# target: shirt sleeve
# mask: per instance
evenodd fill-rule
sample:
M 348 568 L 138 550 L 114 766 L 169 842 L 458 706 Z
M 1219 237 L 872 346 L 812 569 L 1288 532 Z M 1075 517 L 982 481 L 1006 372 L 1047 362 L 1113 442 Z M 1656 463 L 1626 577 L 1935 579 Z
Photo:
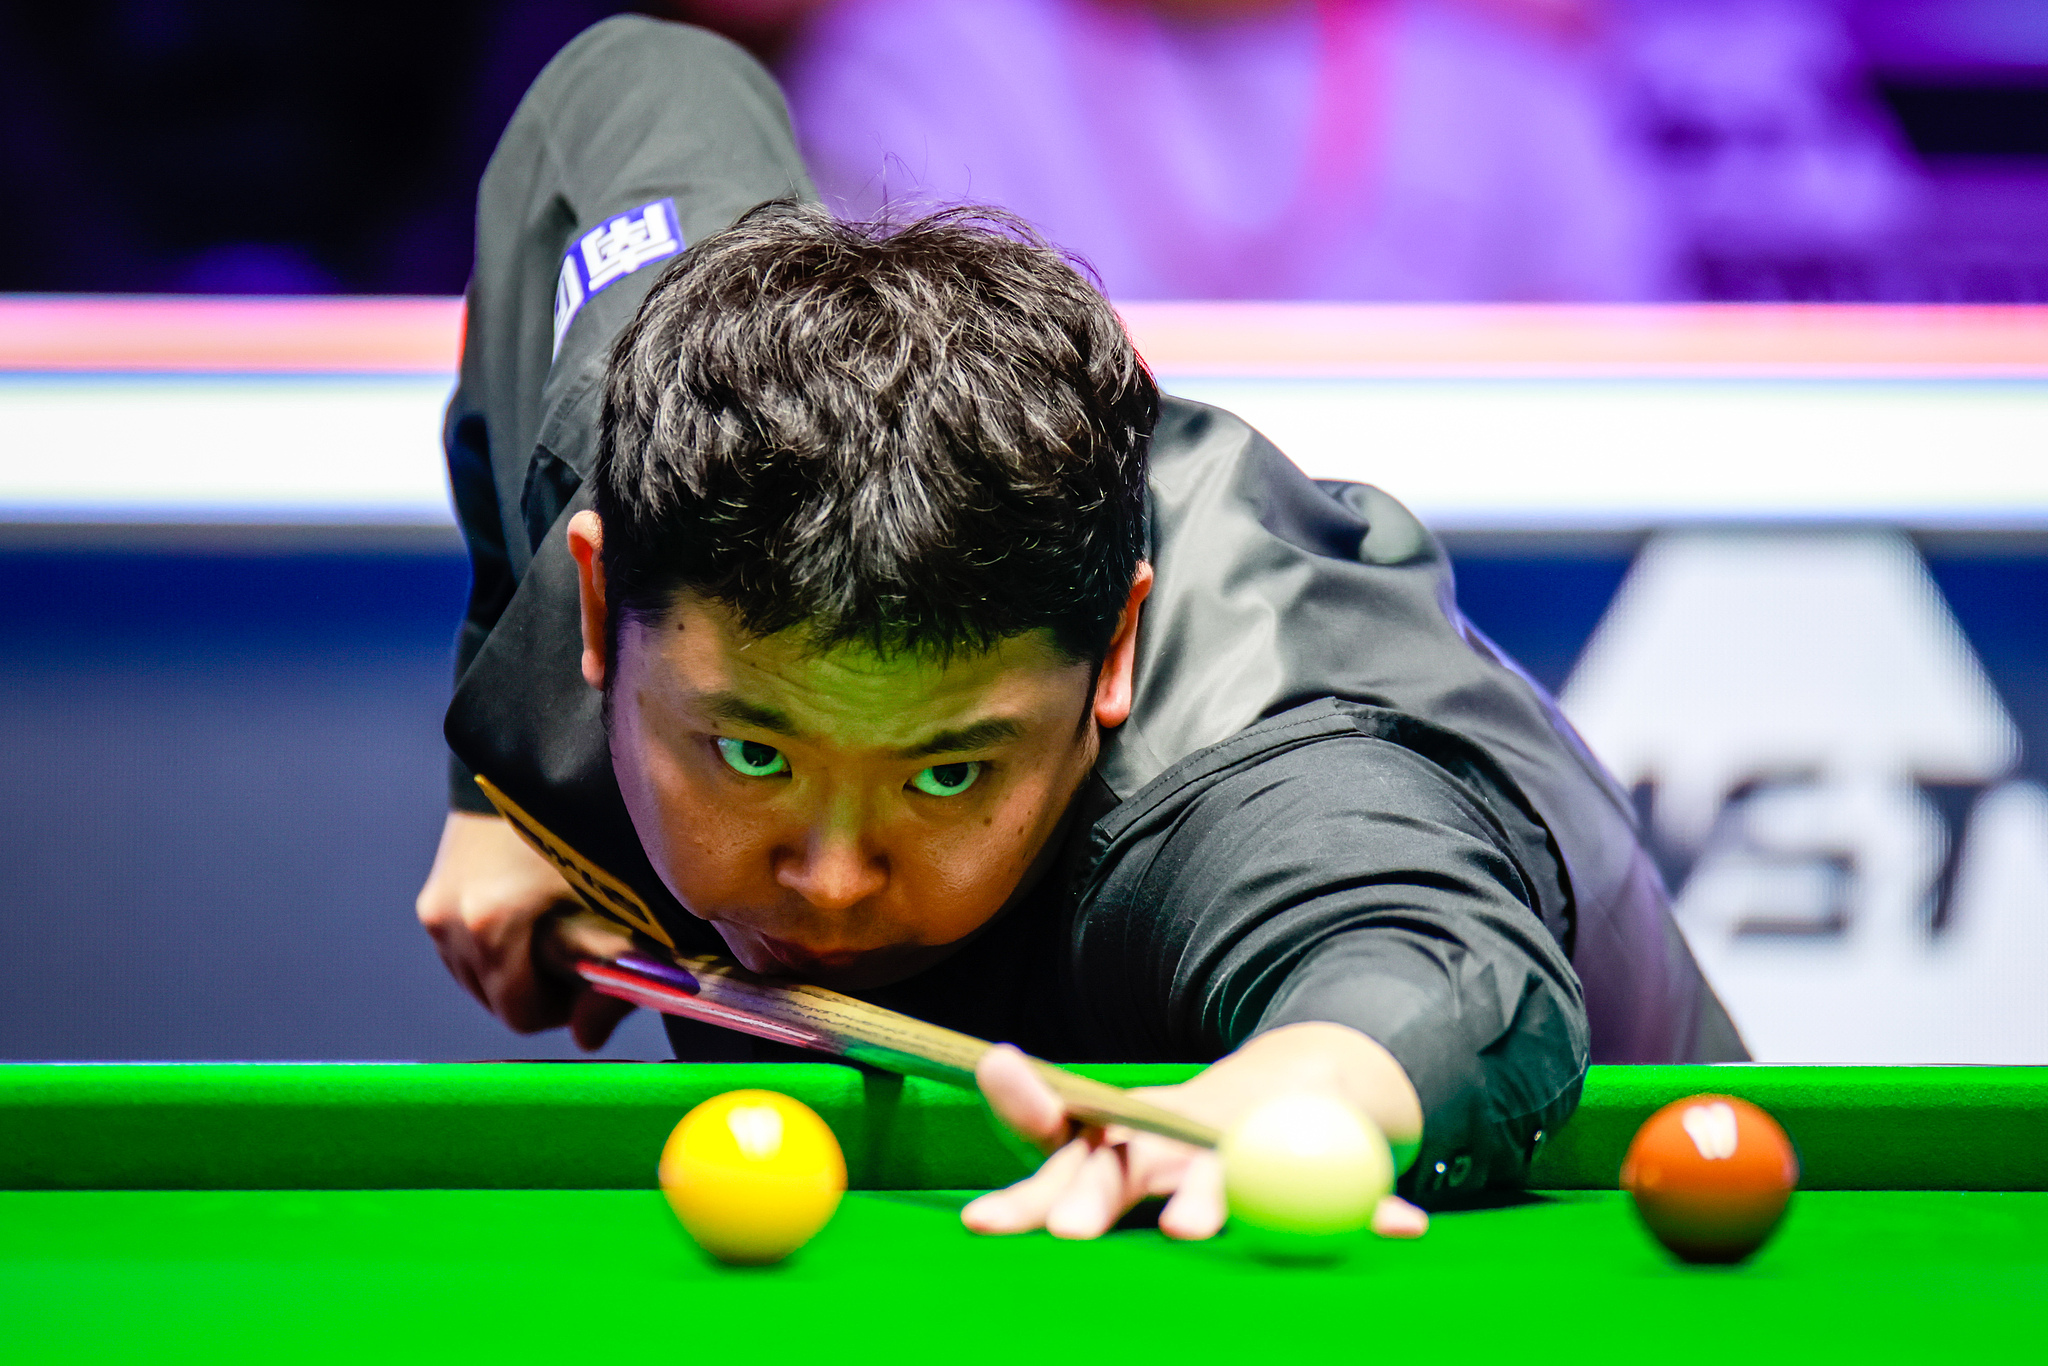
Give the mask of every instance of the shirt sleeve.
M 472 565 L 472 589 L 458 641 L 456 675 L 460 679 L 509 604 L 543 539 L 552 533 L 595 459 L 605 361 L 613 342 L 667 266 L 686 249 L 766 199 L 812 196 L 774 79 L 740 48 L 701 29 L 637 15 L 618 15 L 590 27 L 554 57 L 529 89 L 498 142 L 479 189 L 475 264 L 468 295 L 460 381 L 443 429 L 451 492 Z M 456 809 L 491 810 L 461 761 L 451 759 L 450 799 Z
M 450 401 L 444 432 L 444 446 L 454 510 L 471 566 L 471 587 L 456 642 L 454 677 L 458 684 L 505 608 L 517 586 L 507 553 L 488 446 L 488 429 L 481 414 L 470 411 L 460 387 Z M 465 764 L 451 752 L 449 756 L 449 798 L 451 809 L 487 814 L 493 811 Z
M 1588 1056 L 1588 1031 L 1579 982 L 1539 911 L 1568 894 L 1548 835 L 1482 755 L 1448 733 L 1412 722 L 1380 735 L 1324 725 L 1195 782 L 1131 826 L 1086 918 L 1096 969 L 1122 966 L 1123 992 L 1088 991 L 1125 1034 L 1153 1032 L 1148 1048 L 1168 1055 L 1217 1057 L 1263 1031 L 1308 1020 L 1346 1024 L 1377 1040 L 1400 1062 L 1419 1093 L 1425 1118 L 1423 1145 L 1401 1188 L 1418 1197 L 1520 1182 L 1535 1150 L 1575 1107 Z

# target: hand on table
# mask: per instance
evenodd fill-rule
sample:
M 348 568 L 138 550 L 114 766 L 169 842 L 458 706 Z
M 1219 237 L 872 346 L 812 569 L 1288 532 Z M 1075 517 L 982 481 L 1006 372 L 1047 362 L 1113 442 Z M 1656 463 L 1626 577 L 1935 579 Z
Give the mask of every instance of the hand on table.
M 977 1233 L 1004 1234 L 1043 1228 L 1058 1238 L 1091 1239 L 1105 1233 L 1133 1206 L 1147 1197 L 1167 1197 L 1158 1225 L 1170 1238 L 1205 1239 L 1221 1231 L 1226 1215 L 1222 1166 L 1216 1154 L 1180 1142 L 1119 1127 L 1075 1131 L 1058 1099 L 1017 1050 L 1006 1045 L 991 1050 L 976 1073 L 982 1090 L 999 1117 L 1016 1133 L 1050 1155 L 1036 1173 L 1013 1186 L 981 1197 L 963 1209 L 962 1220 Z M 1394 1143 L 1414 1142 L 1421 1133 L 1420 1103 L 1402 1068 L 1379 1043 L 1346 1026 L 1313 1023 L 1286 1026 L 1259 1036 L 1186 1083 L 1132 1093 L 1222 1129 L 1272 1095 L 1304 1090 L 1330 1091 L 1372 1118 Z M 1428 1227 L 1424 1211 L 1391 1194 L 1381 1201 L 1372 1221 L 1373 1231 L 1387 1237 L 1419 1237 Z
M 567 1023 L 578 1046 L 588 1052 L 600 1048 L 633 1006 L 535 970 L 535 932 L 543 918 L 581 906 L 561 874 L 499 817 L 457 811 L 449 813 L 431 871 L 416 900 L 416 911 L 452 975 L 477 999 L 515 1031 L 533 1033 Z M 578 947 L 589 951 L 607 946 L 615 953 L 631 944 L 622 934 L 615 945 Z

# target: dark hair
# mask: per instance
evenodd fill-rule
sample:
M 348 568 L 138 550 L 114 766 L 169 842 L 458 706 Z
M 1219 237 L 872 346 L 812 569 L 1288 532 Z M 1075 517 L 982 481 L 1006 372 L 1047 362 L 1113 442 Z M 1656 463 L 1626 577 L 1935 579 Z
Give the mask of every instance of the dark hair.
M 661 616 L 684 588 L 721 603 L 760 636 L 802 625 L 818 649 L 859 642 L 884 655 L 989 649 L 1004 638 L 1046 627 L 1068 658 L 1102 659 L 1144 551 L 1145 457 L 1159 408 L 1158 390 L 1112 308 L 1072 263 L 1017 219 L 990 209 L 954 208 L 903 225 L 839 222 L 823 209 L 777 200 L 691 247 L 659 280 L 610 355 L 594 479 L 614 646 L 621 618 Z

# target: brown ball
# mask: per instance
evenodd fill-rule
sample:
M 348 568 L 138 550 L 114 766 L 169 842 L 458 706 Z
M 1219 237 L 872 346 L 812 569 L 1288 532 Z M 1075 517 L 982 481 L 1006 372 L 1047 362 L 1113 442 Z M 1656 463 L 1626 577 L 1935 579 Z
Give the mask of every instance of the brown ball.
M 1746 1101 L 1724 1095 L 1703 1094 L 1676 1101 L 1655 1112 L 1637 1131 L 1623 1163 L 1620 1181 L 1632 1196 L 1636 1210 L 1653 1235 L 1683 1261 L 1732 1264 L 1748 1257 L 1770 1237 L 1782 1218 L 1799 1176 L 1798 1159 L 1784 1131 L 1765 1111 Z

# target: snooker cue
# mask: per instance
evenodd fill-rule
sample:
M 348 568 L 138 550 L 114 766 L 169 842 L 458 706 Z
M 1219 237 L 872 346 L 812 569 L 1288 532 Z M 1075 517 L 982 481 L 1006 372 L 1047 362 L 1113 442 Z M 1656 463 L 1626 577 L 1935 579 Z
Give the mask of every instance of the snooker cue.
M 537 964 L 629 1003 L 909 1075 L 921 1076 L 976 1090 L 975 1069 L 993 1044 L 828 989 L 760 978 L 720 955 L 683 956 L 651 910 L 633 889 L 560 838 L 480 772 L 475 785 L 521 838 L 561 873 L 585 910 L 547 915 L 535 928 L 532 953 Z M 1069 1116 L 1091 1125 L 1121 1125 L 1211 1149 L 1221 1140 L 1217 1129 L 1028 1055 L 1027 1060 L 1061 1101 Z M 635 947 L 626 953 L 613 948 L 626 935 Z
M 717 955 L 653 954 L 636 950 L 615 955 L 577 950 L 575 939 L 616 938 L 624 928 L 588 910 L 552 918 L 552 938 L 541 938 L 539 952 L 558 970 L 572 973 L 597 991 L 663 1013 L 706 1022 L 758 1037 L 838 1056 L 900 1074 L 922 1076 L 974 1090 L 976 1066 L 994 1044 L 822 987 L 764 979 Z M 1095 1126 L 1119 1125 L 1207 1148 L 1218 1145 L 1218 1130 L 1117 1089 L 1035 1058 L 1026 1058 L 1074 1119 Z

